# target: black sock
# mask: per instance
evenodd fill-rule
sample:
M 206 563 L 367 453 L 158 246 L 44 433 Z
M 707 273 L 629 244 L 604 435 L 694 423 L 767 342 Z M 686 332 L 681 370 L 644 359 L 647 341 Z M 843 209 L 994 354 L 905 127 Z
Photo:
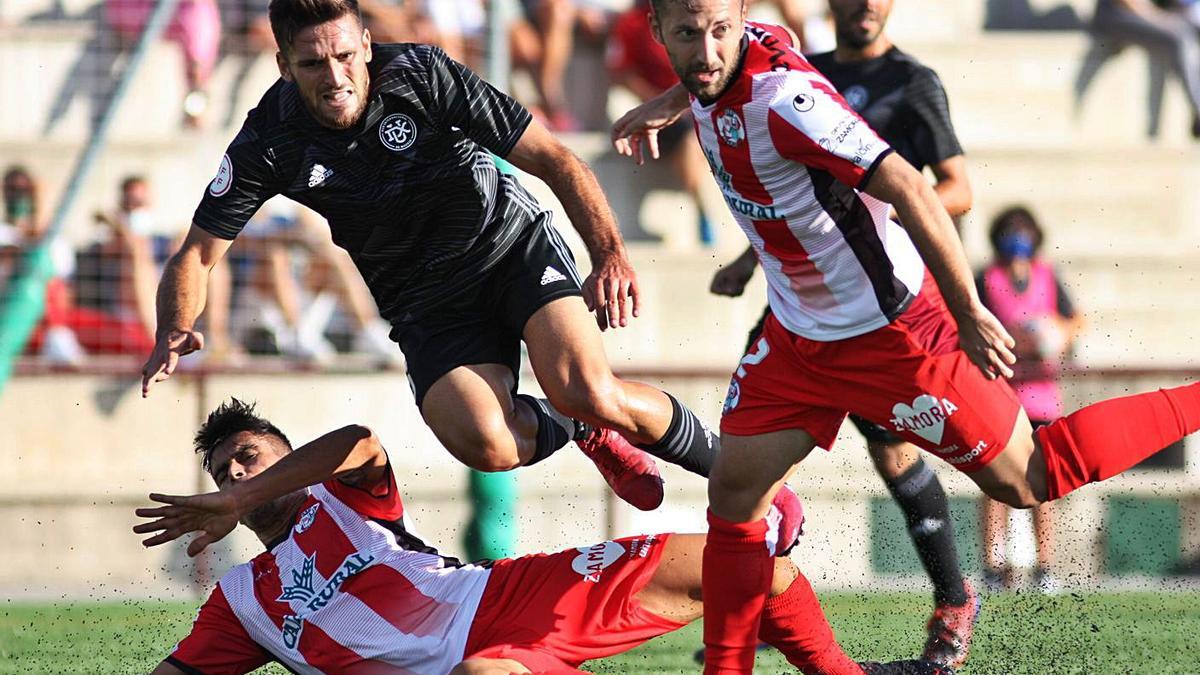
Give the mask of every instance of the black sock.
M 654 456 L 679 466 L 688 471 L 707 477 L 720 447 L 719 439 L 689 410 L 683 406 L 671 395 L 667 393 L 672 405 L 672 418 L 668 429 L 662 438 L 650 444 L 636 446 Z
M 538 427 L 535 454 L 524 466 L 530 466 L 542 461 L 567 444 L 571 439 L 571 433 L 575 428 L 573 421 L 555 410 L 546 400 L 537 398 L 524 394 L 517 394 L 514 398 L 523 402 L 532 409 L 538 420 Z
M 916 464 L 895 480 L 885 479 L 885 484 L 904 514 L 908 530 L 920 559 L 933 584 L 935 598 L 938 603 L 960 605 L 968 601 L 959 564 L 947 499 L 944 489 L 934 473 L 921 459 Z

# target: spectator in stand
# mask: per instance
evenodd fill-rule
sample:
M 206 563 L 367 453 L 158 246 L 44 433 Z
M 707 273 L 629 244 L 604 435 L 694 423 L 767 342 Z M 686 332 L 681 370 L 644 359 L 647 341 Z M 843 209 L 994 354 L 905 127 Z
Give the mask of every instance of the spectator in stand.
M 251 346 L 252 351 L 274 351 L 284 355 L 320 363 L 330 360 L 336 350 L 324 333 L 339 303 L 345 310 L 354 333 L 352 350 L 373 356 L 386 365 L 396 366 L 403 363 L 402 353 L 389 337 L 390 329 L 379 315 L 370 294 L 348 255 L 333 243 L 328 228 L 313 211 L 283 199 L 269 203 L 245 231 L 245 236 L 234 246 L 239 285 L 247 292 L 240 294 L 244 325 L 264 330 L 269 337 L 268 344 Z M 306 258 L 304 265 L 299 264 L 297 254 Z
M 480 69 L 487 27 L 487 11 L 484 5 L 484 0 L 424 0 L 425 12 L 433 26 L 436 33 L 436 43 L 452 58 L 475 70 Z
M 995 315 L 1015 339 L 1017 360 L 1011 382 L 1035 429 L 1063 416 L 1063 404 L 1057 380 L 1061 366 L 1082 326 L 1082 320 L 1051 264 L 1039 256 L 1044 237 L 1043 230 L 1029 210 L 1020 205 L 1002 211 L 993 221 L 989 234 L 993 250 L 993 262 L 975 278 L 980 299 Z M 983 501 L 985 584 L 994 591 L 1012 584 L 1011 571 L 1002 563 L 1009 507 L 984 496 Z M 1033 581 L 1036 589 L 1049 593 L 1057 592 L 1059 585 L 1053 574 L 1053 506 L 1047 502 L 1032 511 L 1037 540 L 1038 564 Z
M 48 225 L 42 215 L 43 207 L 39 185 L 29 170 L 22 166 L 13 166 L 6 170 L 3 177 L 3 219 L 0 223 L 0 295 L 4 294 L 8 279 L 21 272 L 20 265 L 24 251 L 41 241 Z M 73 256 L 65 243 L 55 242 L 50 250 L 54 266 L 54 275 L 47 284 L 44 316 L 32 336 L 26 351 L 30 354 L 39 354 L 49 362 L 62 365 L 77 364 L 83 359 L 84 352 L 71 328 L 66 323 L 70 294 L 66 279 L 73 267 Z
M 598 37 L 604 34 L 607 27 L 607 17 L 602 9 L 583 0 L 520 0 L 521 14 L 512 24 L 512 52 L 517 64 L 529 67 L 540 98 L 540 111 L 552 131 L 573 131 L 579 128 L 578 122 L 568 108 L 564 80 L 573 49 L 575 33 L 577 26 L 583 33 Z
M 808 11 L 804 0 L 760 0 L 757 4 L 767 4 L 773 6 L 776 10 L 782 23 L 788 27 L 796 37 L 798 41 L 796 48 L 803 53 L 807 53 L 811 50 L 806 35 L 806 26 L 808 18 Z
M 221 24 L 216 0 L 181 0 L 165 35 L 178 43 L 183 51 L 186 83 L 188 92 L 183 103 L 184 122 L 189 127 L 199 127 L 208 106 L 208 82 L 218 59 L 221 36 Z M 141 34 L 156 4 L 154 0 L 105 0 L 105 19 L 125 46 L 132 45 Z
M 1097 0 L 1091 28 L 1094 39 L 1110 52 L 1115 53 L 1128 43 L 1147 49 L 1151 59 L 1163 59 L 1179 78 L 1192 111 L 1193 119 L 1191 132 L 1194 137 L 1200 138 L 1200 40 L 1194 27 L 1182 13 L 1162 9 L 1149 0 Z M 1099 66 L 1097 62 L 1090 69 L 1086 63 L 1076 82 L 1077 99 Z
M 628 89 L 643 101 L 648 101 L 679 82 L 669 60 L 664 47 L 654 39 L 649 22 L 650 0 L 636 0 L 633 7 L 617 17 L 610 36 L 607 63 L 611 81 Z M 698 231 L 701 242 L 709 246 L 715 241 L 711 224 L 705 213 L 701 192 L 708 168 L 695 137 L 691 113 L 685 113 L 678 121 L 658 133 L 657 141 L 661 155 L 669 160 L 681 183 L 682 188 L 689 194 L 699 214 Z

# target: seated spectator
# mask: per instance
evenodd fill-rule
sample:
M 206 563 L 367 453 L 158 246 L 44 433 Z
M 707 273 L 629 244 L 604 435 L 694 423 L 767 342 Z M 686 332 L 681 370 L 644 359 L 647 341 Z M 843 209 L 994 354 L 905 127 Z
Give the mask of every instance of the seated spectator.
M 484 0 L 424 0 L 424 13 L 429 19 L 436 34 L 435 42 L 452 58 L 477 71 L 481 68 L 488 21 Z
M 1195 28 L 1182 14 L 1162 9 L 1149 0 L 1098 0 L 1090 28 L 1094 42 L 1077 78 L 1075 87 L 1077 102 L 1104 61 L 1128 45 L 1134 45 L 1145 49 L 1153 62 L 1161 62 L 1178 76 L 1183 86 L 1193 117 L 1191 132 L 1194 137 L 1200 138 L 1200 39 Z M 1151 136 L 1157 132 L 1157 93 L 1151 92 Z
M 618 16 L 612 28 L 607 56 L 607 63 L 612 83 L 628 89 L 643 101 L 649 100 L 677 83 L 678 79 L 663 46 L 654 39 L 649 22 L 650 0 L 636 0 L 633 7 Z M 708 168 L 693 131 L 693 123 L 690 113 L 685 113 L 676 123 L 658 133 L 658 142 L 661 155 L 669 160 L 683 187 L 694 203 L 699 215 L 698 234 L 701 242 L 710 246 L 714 241 L 714 233 L 703 206 L 701 187 L 707 179 Z
M 315 213 L 288 200 L 278 199 L 269 202 L 235 243 L 233 255 L 241 331 L 251 352 L 277 353 L 318 363 L 328 361 L 337 351 L 325 334 L 339 304 L 345 309 L 353 332 L 352 349 L 376 357 L 386 365 L 399 365 L 404 361 L 398 347 L 388 336 L 390 329 L 380 317 L 368 290 L 355 270 L 348 254 L 333 243 L 328 228 Z
M 520 0 L 521 14 L 511 25 L 512 48 L 514 60 L 517 64 L 530 69 L 540 100 L 540 107 L 531 109 L 544 115 L 546 124 L 554 131 L 575 131 L 580 125 L 568 108 L 564 79 L 573 49 L 576 27 L 595 37 L 603 36 L 608 20 L 603 10 L 582 0 Z
M 198 127 L 208 107 L 208 82 L 218 58 L 221 35 L 221 26 L 216 0 L 181 0 L 167 29 L 167 37 L 179 43 L 183 51 L 188 93 L 183 103 L 184 121 L 189 127 Z M 105 20 L 125 45 L 132 45 L 140 36 L 156 4 L 153 0 L 105 0 Z
M 40 243 L 45 234 L 48 224 L 42 216 L 42 205 L 38 183 L 26 168 L 15 165 L 4 172 L 2 194 L 4 203 L 3 220 L 0 224 L 0 296 L 4 293 L 10 279 L 21 273 L 21 263 L 24 253 L 31 247 Z M 57 364 L 78 364 L 84 356 L 84 351 L 72 330 L 66 325 L 64 312 L 69 300 L 69 290 L 66 279 L 73 267 L 73 257 L 67 245 L 59 241 L 50 245 L 55 274 L 47 283 L 44 316 L 31 337 L 26 349 L 27 354 L 39 354 L 50 362 Z
M 1015 352 L 1018 359 L 1011 382 L 1035 429 L 1059 418 L 1063 413 L 1062 396 L 1057 382 L 1061 364 L 1082 327 L 1082 320 L 1051 264 L 1039 256 L 1044 237 L 1041 227 L 1028 209 L 1018 206 L 1003 211 L 993 222 L 989 234 L 993 250 L 993 262 L 976 277 L 980 299 L 997 317 L 1016 341 Z M 994 590 L 1011 584 L 1011 575 L 1003 563 L 1009 507 L 984 496 L 983 501 L 983 529 L 986 584 Z M 1053 517 L 1050 504 L 1044 504 L 1032 511 L 1037 543 L 1038 565 L 1034 575 L 1034 588 L 1047 593 L 1057 592 L 1059 584 L 1053 573 Z

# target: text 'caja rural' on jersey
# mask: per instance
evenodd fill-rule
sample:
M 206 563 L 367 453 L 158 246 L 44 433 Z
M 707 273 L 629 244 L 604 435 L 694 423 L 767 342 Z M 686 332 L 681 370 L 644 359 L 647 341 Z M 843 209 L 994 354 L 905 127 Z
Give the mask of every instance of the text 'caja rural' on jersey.
M 510 176 L 499 173 L 491 155 L 507 156 L 533 119 L 526 109 L 436 48 L 424 44 L 373 45 L 373 59 L 368 65 L 371 80 L 364 118 L 344 132 L 322 126 L 307 112 L 295 84 L 281 80 L 271 87 L 249 116 L 227 152 L 194 217 L 195 225 L 216 236 L 232 240 L 267 199 L 279 193 L 313 209 L 328 220 L 334 242 L 349 252 L 372 293 L 382 315 L 398 327 L 443 299 L 472 287 L 506 253 L 539 211 L 535 200 Z
M 887 218 L 891 206 L 860 191 L 891 149 L 845 102 L 830 83 L 791 47 L 790 35 L 780 27 L 748 22 L 745 30 L 743 64 L 726 91 L 708 106 L 693 98 L 692 109 L 700 142 L 732 214 L 752 243 L 768 281 L 769 302 L 774 315 L 789 331 L 811 340 L 832 341 L 857 336 L 886 325 L 902 313 L 920 290 L 925 267 L 905 230 Z
M 187 673 L 224 674 L 245 673 L 273 660 L 299 673 L 405 673 L 443 675 L 461 660 L 478 606 L 491 571 L 488 565 L 462 565 L 452 558 L 442 557 L 403 527 L 403 504 L 389 466 L 385 480 L 373 487 L 353 487 L 334 480 L 312 487 L 288 535 L 252 560 L 227 572 L 200 610 L 191 632 L 166 660 Z

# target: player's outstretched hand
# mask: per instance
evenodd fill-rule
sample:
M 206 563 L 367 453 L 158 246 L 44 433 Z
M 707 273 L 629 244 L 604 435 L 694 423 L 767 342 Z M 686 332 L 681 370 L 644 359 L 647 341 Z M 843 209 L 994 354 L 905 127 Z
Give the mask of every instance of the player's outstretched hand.
M 143 398 L 147 397 L 152 386 L 156 383 L 168 379 L 177 368 L 180 357 L 203 348 L 204 338 L 198 330 L 170 330 L 159 337 L 150 356 L 142 368 L 142 392 Z
M 744 265 L 739 259 L 719 269 L 714 275 L 710 285 L 710 292 L 717 295 L 732 297 L 740 297 L 754 273 L 756 267 L 754 264 Z
M 968 356 L 983 372 L 988 379 L 995 379 L 999 377 L 1011 378 L 1013 374 L 1012 365 L 1016 363 L 1016 358 L 1013 352 L 1015 341 L 994 315 L 981 305 L 971 312 L 957 320 L 961 347 Z
M 654 159 L 659 159 L 658 132 L 674 123 L 681 116 L 682 112 L 675 103 L 665 99 L 656 98 L 630 110 L 614 123 L 611 134 L 613 146 L 620 155 L 631 157 L 638 166 L 644 164 L 646 151 Z
M 584 282 L 582 290 L 584 300 L 589 311 L 595 311 L 598 326 L 603 331 L 610 327 L 614 328 L 627 326 L 631 315 L 636 318 L 640 313 L 640 295 L 636 274 L 624 254 L 611 254 L 599 260 L 594 260 L 592 271 Z
M 201 532 L 188 543 L 187 554 L 194 557 L 204 550 L 207 546 L 222 539 L 235 528 L 239 520 L 237 505 L 233 495 L 227 492 L 214 492 L 193 496 L 176 496 L 150 493 L 149 498 L 166 506 L 136 509 L 135 514 L 140 517 L 158 519 L 133 526 L 133 532 L 140 534 L 159 533 L 142 541 L 145 547 L 157 546 L 174 540 L 191 532 Z

